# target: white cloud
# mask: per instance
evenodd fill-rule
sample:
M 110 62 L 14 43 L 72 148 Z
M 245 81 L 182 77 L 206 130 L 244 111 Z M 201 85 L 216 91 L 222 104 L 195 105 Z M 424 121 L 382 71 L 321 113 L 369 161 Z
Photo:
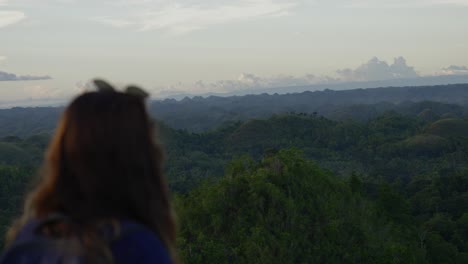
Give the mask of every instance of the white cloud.
M 406 60 L 402 57 L 396 57 L 391 65 L 375 57 L 354 69 L 337 70 L 338 78 L 330 76 L 318 76 L 311 74 L 307 74 L 302 76 L 284 75 L 280 75 L 265 77 L 260 76 L 250 73 L 241 73 L 238 78 L 233 80 L 221 80 L 209 83 L 203 81 L 199 81 L 190 84 L 180 83 L 166 87 L 156 89 L 158 94 L 181 94 L 188 91 L 192 94 L 200 94 L 214 92 L 225 93 L 266 88 L 273 88 L 314 85 L 327 84 L 336 84 L 350 82 L 360 82 L 373 81 L 392 80 L 406 78 L 414 78 L 421 77 L 413 67 L 407 65 Z
M 47 87 L 39 85 L 34 85 L 32 86 L 28 86 L 23 88 L 23 92 L 28 95 L 29 99 L 37 100 L 38 99 L 50 99 L 59 97 L 63 96 L 62 92 L 58 89 L 54 89 Z
M 2 71 L 0 71 L 0 81 L 24 81 L 43 80 L 47 80 L 52 79 L 51 77 L 46 75 L 45 76 L 41 76 L 23 75 L 17 75 L 15 74 Z
M 389 65 L 387 62 L 379 60 L 376 56 L 366 63 L 361 65 L 355 69 L 343 69 L 336 71 L 342 81 L 364 81 L 385 80 L 407 78 L 414 78 L 419 76 L 417 72 L 411 67 L 406 64 L 406 60 L 402 57 L 395 58 L 393 64 Z
M 56 0 L 56 2 L 66 4 L 70 4 L 75 3 L 78 1 L 76 0 Z
M 74 89 L 73 91 L 78 94 L 81 93 L 88 91 L 91 91 L 96 89 L 93 82 L 91 80 L 85 81 L 79 80 L 81 81 L 76 82 L 75 85 Z
M 464 66 L 460 66 L 452 65 L 451 66 L 444 68 L 440 71 L 435 74 L 437 75 L 468 75 L 468 67 Z
M 26 18 L 26 16 L 23 12 L 19 11 L 0 11 L 0 28 L 8 26 L 19 22 Z
M 256 87 L 260 88 L 265 87 L 280 87 L 297 86 L 301 86 L 322 83 L 327 83 L 331 81 L 335 81 L 333 78 L 325 76 L 316 76 L 312 74 L 307 74 L 303 76 L 283 75 L 279 75 L 268 77 L 260 77 L 253 74 L 243 73 L 238 77 L 237 82 L 245 86 Z
M 455 5 L 468 6 L 468 0 L 433 0 L 435 1 L 431 1 L 435 4 L 440 4 L 451 5 Z
M 187 1 L 146 1 L 142 0 L 132 1 L 118 1 L 123 8 L 130 9 L 132 15 L 124 16 L 105 16 L 93 19 L 102 23 L 121 28 L 124 27 L 131 27 L 141 31 L 154 30 L 159 30 L 166 31 L 177 34 L 205 28 L 209 26 L 245 20 L 262 17 L 269 17 L 286 15 L 296 6 L 296 2 L 281 0 L 246 0 L 226 2 L 220 1 L 202 1 L 203 4 Z
M 338 5 L 346 7 L 357 8 L 411 8 L 426 7 L 446 5 L 468 6 L 468 0 L 377 0 L 353 0 L 349 1 L 341 0 L 336 0 L 333 2 L 338 2 Z
M 422 7 L 447 5 L 468 6 L 468 0 L 326 0 L 316 0 L 312 1 L 300 0 L 241 0 L 237 1 L 215 0 L 106 0 L 104 10 L 108 10 L 107 14 L 103 12 L 102 16 L 92 18 L 92 20 L 117 28 L 126 28 L 141 31 L 157 30 L 177 34 L 185 33 L 206 28 L 210 26 L 247 20 L 256 18 L 281 16 L 291 14 L 294 8 L 300 5 L 313 5 L 317 8 L 327 6 L 361 8 L 401 8 Z
M 22 85 L 17 86 L 18 92 L 22 94 L 21 100 L 29 101 L 33 100 L 33 101 L 37 100 L 52 101 L 61 101 L 65 100 L 82 93 L 83 91 L 82 89 L 78 89 L 78 87 L 73 88 L 71 87 L 58 86 L 51 83 L 47 83 L 41 84 L 34 82 L 33 83 L 29 83 Z
M 0 62 L 6 61 L 7 59 L 7 57 L 5 56 L 1 56 L 0 54 Z
M 113 1 L 114 4 L 122 6 L 132 6 L 136 5 L 147 4 L 157 2 L 163 2 L 163 1 L 145 0 L 119 0 L 117 1 Z
M 118 28 L 123 28 L 131 26 L 137 24 L 128 20 L 120 19 L 116 18 L 104 17 L 99 17 L 92 20 L 105 24 Z
M 260 76 L 250 73 L 241 73 L 236 80 L 222 80 L 211 82 L 198 81 L 194 83 L 179 83 L 166 87 L 159 87 L 155 89 L 157 94 L 162 95 L 190 93 L 193 94 L 202 94 L 215 92 L 216 93 L 226 93 L 238 91 L 252 90 L 266 88 L 273 88 L 297 86 L 304 86 L 317 84 L 334 83 L 338 82 L 338 80 L 334 78 L 326 76 L 316 76 L 311 74 L 307 74 L 303 76 L 280 75 L 265 77 Z

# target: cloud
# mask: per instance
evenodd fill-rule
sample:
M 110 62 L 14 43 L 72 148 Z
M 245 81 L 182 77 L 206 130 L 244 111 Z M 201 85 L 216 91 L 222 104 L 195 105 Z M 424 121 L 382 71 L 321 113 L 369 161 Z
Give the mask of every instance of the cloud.
M 414 8 L 427 7 L 450 6 L 468 6 L 468 0 L 378 0 L 380 1 L 372 0 L 353 0 L 349 1 L 341 0 L 334 0 L 335 4 L 339 6 L 353 8 Z
M 389 65 L 387 62 L 379 60 L 376 56 L 366 63 L 360 66 L 355 69 L 345 69 L 337 70 L 336 72 L 342 81 L 365 81 L 384 80 L 397 79 L 408 78 L 412 78 L 419 77 L 419 74 L 415 71 L 414 67 L 411 67 L 406 64 L 406 60 L 402 57 L 395 58 L 393 64 Z
M 52 78 L 49 76 L 40 76 L 22 75 L 17 75 L 12 73 L 8 73 L 3 71 L 0 71 L 0 81 L 22 81 L 41 80 L 47 80 Z
M 221 80 L 213 82 L 205 82 L 200 80 L 194 83 L 179 83 L 165 87 L 159 87 L 155 89 L 156 94 L 162 95 L 181 94 L 186 93 L 195 94 L 218 93 L 226 93 L 259 89 L 266 88 L 278 88 L 296 86 L 304 86 L 337 82 L 340 80 L 327 76 L 316 76 L 311 74 L 307 74 L 302 76 L 280 75 L 265 77 L 260 76 L 250 73 L 241 73 L 237 79 L 229 80 Z
M 468 6 L 468 1 L 466 0 L 433 0 L 432 3 L 438 5 L 455 5 L 464 6 Z
M 115 18 L 105 17 L 101 17 L 99 18 L 92 19 L 95 21 L 118 28 L 124 28 L 135 25 L 137 24 L 128 20 Z
M 33 100 L 44 99 L 49 99 L 58 98 L 64 95 L 62 93 L 60 89 L 54 89 L 47 87 L 39 85 L 34 85 L 32 86 L 24 87 L 23 90 L 24 94 L 28 95 L 29 99 Z
M 0 62 L 7 60 L 7 57 L 5 56 L 1 56 L 0 54 Z
M 268 77 L 260 77 L 253 74 L 243 73 L 238 77 L 237 82 L 245 86 L 265 88 L 270 87 L 277 87 L 298 86 L 302 86 L 321 83 L 327 83 L 332 81 L 336 81 L 336 79 L 326 76 L 316 76 L 312 74 L 307 74 L 302 76 L 284 75 L 279 75 Z
M 262 17 L 270 17 L 286 15 L 296 6 L 295 2 L 282 0 L 251 0 L 231 1 L 227 2 L 221 1 L 204 1 L 200 4 L 193 1 L 145 1 L 140 0 L 136 1 L 119 1 L 120 5 L 128 9 L 136 8 L 130 16 L 106 16 L 94 18 L 94 20 L 108 25 L 120 28 L 132 28 L 142 31 L 155 30 L 166 31 L 172 33 L 179 34 L 202 29 L 210 26 L 240 21 Z
M 92 91 L 96 89 L 96 88 L 92 80 L 84 81 L 81 80 L 77 82 L 76 81 L 75 86 L 73 92 L 79 94 L 88 91 Z
M 338 76 L 317 76 L 313 74 L 306 74 L 301 76 L 285 75 L 278 75 L 266 77 L 259 76 L 252 73 L 243 73 L 239 75 L 237 79 L 229 80 L 221 80 L 207 83 L 201 80 L 191 84 L 180 83 L 166 87 L 156 89 L 159 94 L 167 94 L 184 93 L 199 94 L 215 92 L 222 93 L 260 89 L 267 88 L 279 88 L 301 86 L 335 84 L 354 82 L 381 81 L 386 80 L 396 80 L 400 79 L 421 77 L 413 67 L 407 65 L 406 60 L 402 57 L 395 58 L 392 64 L 379 60 L 376 56 L 367 62 L 354 69 L 343 69 L 336 72 Z M 450 69 L 455 71 L 455 68 Z
M 1 11 L 0 9 L 0 28 L 8 26 L 19 22 L 26 18 L 26 16 L 23 12 L 19 11 Z M 1 1 L 0 3 L 1 5 Z
M 436 73 L 436 75 L 467 75 L 468 73 L 468 67 L 464 66 L 460 66 L 452 65 L 451 66 L 444 68 L 439 72 Z

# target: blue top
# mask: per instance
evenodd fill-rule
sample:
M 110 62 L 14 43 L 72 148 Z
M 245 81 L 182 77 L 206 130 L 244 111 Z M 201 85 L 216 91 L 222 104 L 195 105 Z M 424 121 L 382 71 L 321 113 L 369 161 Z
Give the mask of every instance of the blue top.
M 168 251 L 162 241 L 149 229 L 142 225 L 132 221 L 125 220 L 120 222 L 121 228 L 120 236 L 116 240 L 112 240 L 108 243 L 113 254 L 114 263 L 119 264 L 147 264 L 151 263 L 172 264 Z M 35 220 L 31 220 L 19 233 L 13 244 L 0 257 L 0 263 L 23 263 L 27 264 L 32 263 L 63 263 L 64 256 L 52 246 L 56 241 L 36 233 L 35 231 L 42 221 Z M 74 258 L 78 259 L 77 263 L 81 263 L 79 255 Z
M 155 263 L 172 264 L 167 250 L 161 240 L 145 227 L 139 225 L 141 228 L 125 235 L 120 239 L 111 244 L 111 249 L 113 253 L 115 264 L 121 264 L 134 263 L 138 264 Z M 135 225 L 135 223 L 125 221 L 121 223 L 123 231 L 128 226 Z

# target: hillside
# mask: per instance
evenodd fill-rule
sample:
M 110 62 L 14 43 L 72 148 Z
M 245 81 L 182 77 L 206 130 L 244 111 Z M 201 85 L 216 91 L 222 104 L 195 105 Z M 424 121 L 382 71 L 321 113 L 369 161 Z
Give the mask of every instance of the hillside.
M 198 97 L 188 98 L 178 101 L 171 99 L 160 101 L 154 101 L 150 106 L 150 111 L 157 118 L 165 122 L 171 127 L 199 132 L 211 129 L 229 121 L 238 120 L 247 120 L 253 118 L 264 118 L 276 114 L 291 112 L 316 114 L 335 120 L 342 120 L 348 118 L 367 120 L 376 116 L 384 111 L 393 110 L 404 113 L 409 112 L 416 114 L 429 107 L 425 107 L 415 113 L 412 104 L 420 102 L 431 101 L 439 103 L 438 110 L 444 114 L 444 107 L 446 112 L 454 112 L 458 114 L 465 112 L 468 105 L 468 84 L 459 84 L 457 85 L 408 87 L 394 87 L 335 91 L 331 90 L 285 94 L 269 94 L 223 97 L 210 96 L 206 98 Z M 453 105 L 447 108 L 447 104 Z M 426 104 L 435 104 L 427 102 Z
M 219 126 L 238 121 L 243 121 L 255 118 L 267 118 L 274 114 L 299 113 L 314 114 L 338 121 L 349 119 L 364 121 L 374 118 L 386 111 L 394 111 L 404 114 L 414 116 L 421 114 L 427 118 L 444 117 L 459 117 L 468 112 L 468 84 L 460 84 L 456 85 L 409 87 L 396 87 L 334 91 L 330 90 L 279 95 L 275 94 L 271 95 L 266 94 L 224 97 L 211 96 L 206 98 L 201 97 L 185 98 L 179 101 L 172 99 L 150 102 L 149 109 L 153 117 L 176 129 L 185 129 L 192 132 L 201 132 L 215 129 Z M 46 107 L 26 108 L 17 107 L 10 109 L 0 109 L 0 137 L 15 135 L 21 137 L 26 137 L 44 132 L 52 132 L 56 122 L 63 108 Z M 431 112 L 422 113 L 429 108 Z

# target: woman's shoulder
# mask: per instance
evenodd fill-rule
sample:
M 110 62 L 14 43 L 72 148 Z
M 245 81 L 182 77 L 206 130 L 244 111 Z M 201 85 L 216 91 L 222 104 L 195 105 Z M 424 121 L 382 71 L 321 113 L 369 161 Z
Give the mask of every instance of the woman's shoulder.
M 142 225 L 132 221 L 125 220 L 120 222 L 120 228 L 121 232 L 119 238 L 112 243 L 111 247 L 114 257 L 115 263 L 121 264 L 130 263 L 172 263 L 168 250 L 160 238 L 155 235 L 150 229 Z
M 114 263 L 118 264 L 137 263 L 135 264 L 158 263 L 168 264 L 172 263 L 169 252 L 161 239 L 151 230 L 145 226 L 136 222 L 127 220 L 120 221 L 118 236 L 110 235 L 115 232 L 104 227 L 102 235 L 107 239 L 114 258 Z M 53 217 L 49 217 L 46 219 L 31 219 L 25 223 L 19 231 L 12 246 L 18 248 L 22 245 L 33 245 L 36 250 L 42 251 L 47 249 L 47 243 L 49 240 L 36 232 L 38 228 L 46 223 L 59 218 Z M 63 217 L 59 219 L 68 219 Z M 31 246 L 26 247 L 31 249 Z

